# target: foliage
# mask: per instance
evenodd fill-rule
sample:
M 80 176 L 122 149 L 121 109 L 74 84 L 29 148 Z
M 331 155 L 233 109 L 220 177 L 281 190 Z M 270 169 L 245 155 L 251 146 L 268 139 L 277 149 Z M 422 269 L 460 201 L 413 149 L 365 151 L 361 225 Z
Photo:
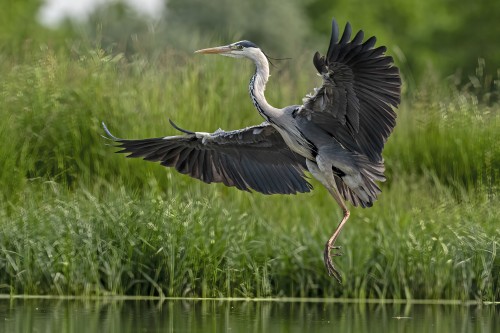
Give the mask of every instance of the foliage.
M 170 0 L 163 20 L 151 23 L 137 16 L 121 4 L 109 6 L 92 17 L 89 25 L 82 27 L 67 23 L 55 32 L 41 27 L 34 19 L 41 2 L 37 0 L 14 1 L 0 12 L 0 159 L 0 288 L 9 293 L 102 295 L 107 294 L 182 296 L 326 296 L 372 298 L 447 298 L 495 300 L 499 298 L 498 222 L 500 153 L 500 88 L 498 44 L 493 42 L 498 34 L 498 2 L 483 0 L 462 5 L 453 0 L 408 2 L 308 1 L 257 3 L 216 0 L 210 2 Z M 341 215 L 327 192 L 312 179 L 316 191 L 298 196 L 267 196 L 245 193 L 219 185 L 209 186 L 153 164 L 112 154 L 114 150 L 102 136 L 102 120 L 116 136 L 135 138 L 178 134 L 168 123 L 168 117 L 190 130 L 214 131 L 219 127 L 232 129 L 262 122 L 248 99 L 246 87 L 253 66 L 216 57 L 192 56 L 191 50 L 244 38 L 253 39 L 274 55 L 293 56 L 295 60 L 277 64 L 267 91 L 271 104 L 280 106 L 298 103 L 319 82 L 311 63 L 311 47 L 324 51 L 331 16 L 377 36 L 380 43 L 388 45 L 405 75 L 405 100 L 398 113 L 398 124 L 384 151 L 388 179 L 379 202 L 371 209 L 354 209 L 340 240 L 345 254 L 336 261 L 344 277 L 341 287 L 326 275 L 321 256 L 323 244 Z M 481 57 L 475 72 L 467 68 L 472 65 Z
M 28 51 L 22 45 L 42 42 L 65 47 L 67 39 L 97 41 L 97 46 L 129 55 L 140 53 L 154 55 L 166 48 L 182 49 L 191 52 L 195 49 L 208 46 L 204 41 L 211 40 L 217 43 L 226 43 L 240 39 L 253 40 L 271 55 L 279 58 L 290 57 L 295 59 L 305 57 L 312 58 L 313 50 L 324 52 L 327 46 L 325 42 L 330 34 L 330 20 L 334 16 L 342 27 L 349 20 L 355 29 L 363 29 L 367 35 L 376 35 L 381 45 L 386 45 L 403 71 L 407 83 L 415 87 L 424 82 L 429 71 L 442 78 L 455 73 L 463 81 L 474 72 L 477 58 L 483 58 L 488 66 L 486 74 L 495 76 L 500 64 L 500 44 L 495 42 L 500 32 L 500 27 L 497 23 L 500 10 L 500 2 L 493 0 L 482 0 L 464 3 L 458 0 L 440 0 L 403 1 L 395 0 L 366 2 L 359 0 L 258 1 L 198 0 L 166 0 L 163 16 L 157 21 L 139 15 L 128 8 L 124 2 L 114 1 L 100 7 L 85 24 L 67 22 L 59 29 L 52 31 L 40 26 L 35 19 L 41 0 L 21 0 L 6 6 L 0 15 L 0 48 L 5 52 L 19 56 Z M 495 88 L 494 82 L 490 82 L 487 89 Z
M 413 77 L 419 82 L 423 79 L 424 84 L 429 70 L 441 76 L 449 75 L 460 69 L 466 76 L 474 70 L 476 59 L 481 57 L 495 70 L 500 67 L 500 46 L 495 41 L 500 33 L 500 27 L 497 23 L 500 10 L 500 2 L 492 0 L 483 0 L 465 3 L 459 0 L 425 1 L 405 1 L 395 0 L 366 2 L 361 0 L 312 0 L 308 6 L 309 15 L 316 31 L 321 31 L 325 34 L 329 33 L 326 23 L 333 15 L 343 22 L 350 21 L 356 29 L 362 29 L 371 35 L 375 35 L 391 52 L 399 62 L 408 78 Z
M 128 58 L 73 42 L 67 50 L 48 46 L 36 47 L 22 59 L 1 59 L 0 106 L 0 138 L 4 143 L 0 148 L 0 252 L 0 286 L 8 293 L 109 295 L 114 294 L 181 296 L 324 296 L 374 298 L 445 298 L 498 300 L 499 262 L 495 252 L 499 242 L 497 206 L 500 162 L 499 129 L 499 104 L 481 105 L 475 95 L 430 78 L 426 86 L 407 98 L 399 113 L 398 125 L 385 150 L 388 181 L 383 187 L 383 195 L 372 209 L 353 209 L 350 222 L 340 239 L 345 255 L 336 260 L 345 280 L 341 287 L 326 275 L 321 256 L 323 244 L 340 216 L 334 202 L 315 180 L 315 192 L 298 196 L 267 196 L 245 193 L 219 185 L 207 185 L 156 165 L 114 154 L 101 136 L 103 120 L 115 135 L 129 138 L 172 135 L 177 132 L 168 125 L 168 117 L 190 130 L 231 129 L 262 122 L 248 100 L 246 88 L 252 65 L 220 57 L 198 57 L 168 50 L 152 58 L 139 54 Z M 274 106 L 293 103 L 319 82 L 302 70 L 306 65 L 298 60 L 272 76 L 267 95 Z

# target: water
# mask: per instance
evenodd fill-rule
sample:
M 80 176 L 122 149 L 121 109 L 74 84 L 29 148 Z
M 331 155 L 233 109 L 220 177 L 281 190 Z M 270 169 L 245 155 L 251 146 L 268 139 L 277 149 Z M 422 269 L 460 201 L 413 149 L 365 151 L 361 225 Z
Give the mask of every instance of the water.
M 454 332 L 500 332 L 500 306 L 460 305 L 421 305 L 393 304 L 389 305 L 375 304 L 315 302 L 225 301 L 154 301 L 124 300 L 120 301 L 44 300 L 2 299 L 0 303 L 0 332 L 86 332 L 246 332 L 368 332 L 419 332 Z

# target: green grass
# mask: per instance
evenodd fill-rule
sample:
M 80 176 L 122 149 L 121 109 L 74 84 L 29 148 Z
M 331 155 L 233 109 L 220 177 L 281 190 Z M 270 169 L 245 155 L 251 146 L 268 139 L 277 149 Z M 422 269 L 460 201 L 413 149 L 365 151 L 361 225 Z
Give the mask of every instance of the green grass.
M 385 150 L 388 180 L 379 201 L 370 209 L 354 209 L 339 241 L 345 255 L 336 260 L 344 279 L 342 287 L 326 274 L 322 259 L 322 247 L 340 218 L 340 210 L 324 189 L 314 180 L 315 192 L 293 196 L 266 196 L 246 193 L 219 185 L 207 185 L 154 164 L 117 155 L 102 137 L 101 121 L 105 121 L 112 133 L 120 137 L 139 138 L 177 134 L 168 124 L 168 117 L 186 129 L 208 131 L 239 128 L 262 122 L 247 96 L 247 83 L 253 70 L 251 64 L 220 57 L 204 57 L 167 52 L 153 59 L 140 55 L 130 59 L 73 46 L 69 52 L 43 47 L 18 62 L 10 58 L 0 58 L 1 79 L 0 84 L 0 170 L 0 292 L 15 294 L 103 295 L 108 294 L 221 297 L 322 296 L 373 298 L 430 298 L 499 300 L 500 261 L 495 252 L 500 238 L 498 223 L 500 216 L 498 192 L 500 159 L 500 107 L 479 105 L 475 96 L 443 88 L 437 82 L 407 98 L 399 111 L 397 127 Z M 279 106 L 296 103 L 319 82 L 308 60 L 292 63 L 287 70 L 274 70 L 268 89 L 270 103 Z

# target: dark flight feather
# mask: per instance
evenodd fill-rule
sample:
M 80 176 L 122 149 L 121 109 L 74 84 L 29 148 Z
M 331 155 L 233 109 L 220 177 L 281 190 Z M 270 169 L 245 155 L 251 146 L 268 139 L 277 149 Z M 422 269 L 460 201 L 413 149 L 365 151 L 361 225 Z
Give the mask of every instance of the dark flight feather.
M 182 129 L 171 122 L 174 127 L 186 134 L 184 135 L 134 140 L 121 139 L 112 135 L 103 123 L 104 128 L 109 138 L 115 142 L 117 147 L 122 148 L 118 153 L 127 153 L 129 157 L 139 157 L 149 161 L 159 162 L 166 167 L 174 167 L 177 171 L 208 183 L 217 182 L 246 191 L 253 190 L 265 194 L 293 194 L 301 192 L 308 192 L 313 188 L 307 181 L 304 172 L 306 170 L 305 159 L 290 150 L 278 132 L 268 123 L 228 132 L 221 130 L 211 133 L 197 133 Z
M 372 36 L 363 42 L 364 34 L 361 30 L 350 40 L 352 33 L 352 27 L 348 22 L 339 41 L 339 31 L 337 23 L 333 20 L 330 42 L 326 56 L 321 56 L 317 51 L 313 58 L 313 64 L 323 78 L 323 85 L 305 98 L 303 106 L 298 114 L 306 117 L 332 136 L 347 149 L 366 156 L 373 162 L 382 162 L 381 154 L 385 143 L 395 125 L 396 114 L 393 109 L 399 105 L 400 99 L 401 81 L 398 68 L 394 66 L 392 57 L 385 55 L 386 48 L 382 46 L 375 48 L 376 38 Z

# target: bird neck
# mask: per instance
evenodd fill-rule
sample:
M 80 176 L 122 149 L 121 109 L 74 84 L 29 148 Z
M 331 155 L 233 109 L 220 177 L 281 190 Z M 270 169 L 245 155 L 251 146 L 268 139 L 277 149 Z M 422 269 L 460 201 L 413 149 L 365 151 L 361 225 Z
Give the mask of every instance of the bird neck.
M 268 103 L 265 97 L 264 93 L 269 77 L 269 64 L 267 59 L 263 53 L 260 51 L 252 57 L 256 67 L 255 73 L 250 81 L 249 88 L 250 96 L 254 105 L 260 114 L 268 121 L 272 122 L 272 118 L 278 117 L 279 113 L 279 109 L 272 106 Z

